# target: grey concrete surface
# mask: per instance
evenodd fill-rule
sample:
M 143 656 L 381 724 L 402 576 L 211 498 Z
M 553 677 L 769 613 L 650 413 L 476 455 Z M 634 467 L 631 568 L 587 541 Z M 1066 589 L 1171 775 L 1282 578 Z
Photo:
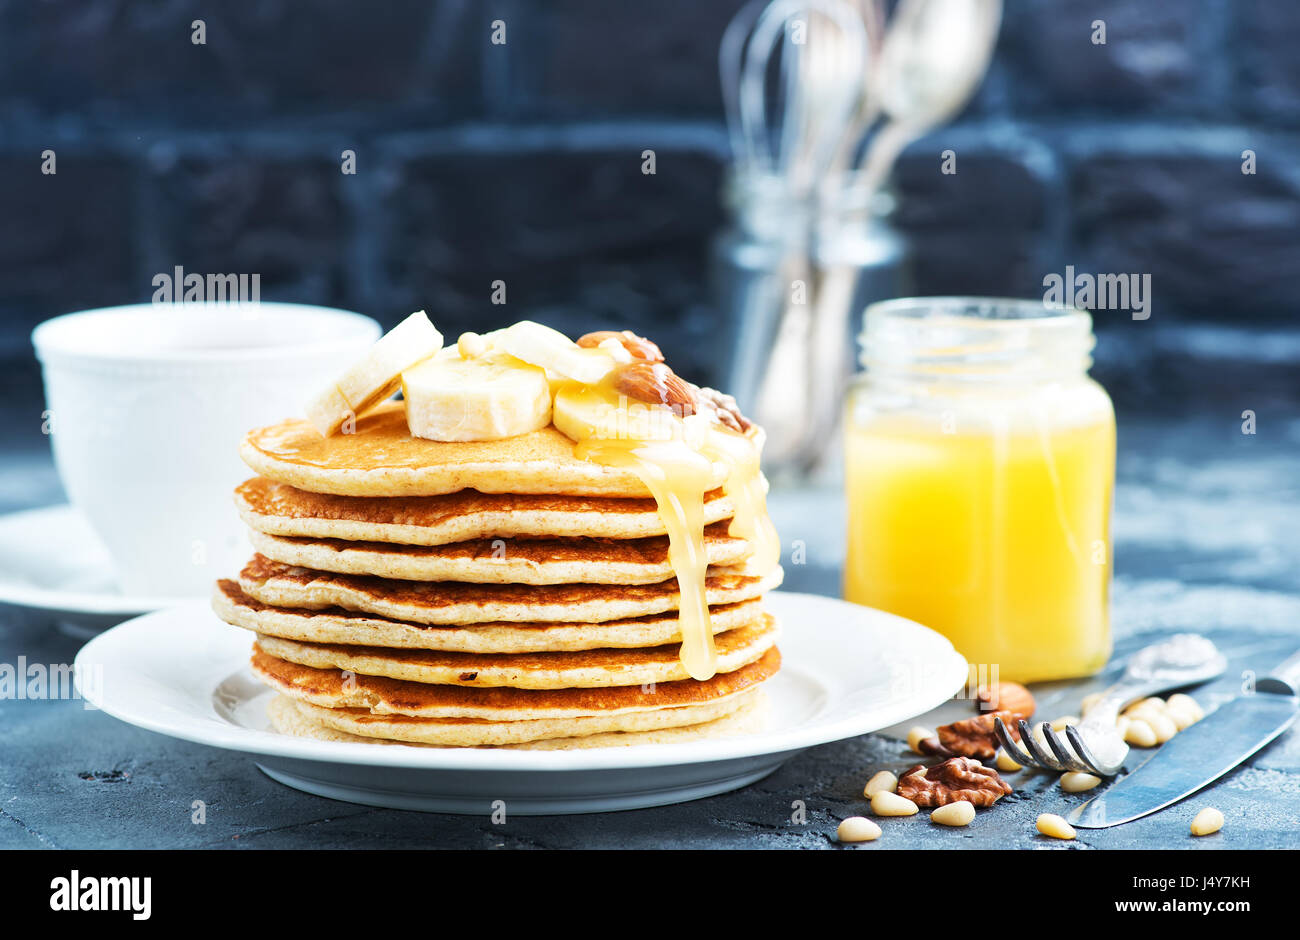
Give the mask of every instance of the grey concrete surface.
M 380 810 L 312 797 L 270 781 L 246 758 L 139 730 L 71 701 L 0 701 L 0 847 L 509 848 L 834 848 L 837 820 L 867 810 L 860 790 L 872 772 L 910 766 L 900 728 L 811 749 L 768 778 L 737 792 L 676 806 L 603 815 L 511 819 L 503 826 L 481 818 Z M 1235 402 L 1216 414 L 1130 419 L 1121 411 L 1121 455 L 1115 517 L 1116 573 L 1112 602 L 1118 659 L 1149 640 L 1174 630 L 1204 631 L 1227 651 L 1232 663 L 1226 677 L 1196 694 L 1209 705 L 1233 694 L 1245 669 L 1263 671 L 1300 646 L 1300 422 L 1293 410 L 1261 419 L 1258 435 L 1242 436 Z M 1061 794 L 1051 776 L 1023 772 L 1010 777 L 1016 791 L 965 830 L 946 830 L 921 817 L 886 822 L 884 838 L 861 849 L 1014 847 L 1077 850 L 1182 847 L 1190 849 L 1300 847 L 1300 733 L 1292 731 L 1206 792 L 1155 816 L 1110 830 L 1081 831 L 1077 842 L 1055 842 L 1035 835 L 1033 821 L 1040 811 L 1062 812 L 1086 797 Z M 773 493 L 773 512 L 786 540 L 805 539 L 809 563 L 790 568 L 788 588 L 835 594 L 842 547 L 842 507 L 833 490 Z M 70 663 L 81 641 L 61 635 L 37 615 L 7 607 L 0 610 L 0 662 Z M 4 456 L 6 510 L 47 501 L 54 478 L 36 448 Z M 1075 713 L 1082 696 L 1106 683 L 1106 674 L 1085 682 L 1037 687 L 1043 715 Z M 1228 820 L 1221 833 L 1201 840 L 1188 836 L 1189 819 L 1201 805 L 1216 805 Z M 938 723 L 967 710 L 964 703 L 951 703 L 921 722 Z M 206 825 L 191 823 L 191 803 L 198 798 L 207 804 Z

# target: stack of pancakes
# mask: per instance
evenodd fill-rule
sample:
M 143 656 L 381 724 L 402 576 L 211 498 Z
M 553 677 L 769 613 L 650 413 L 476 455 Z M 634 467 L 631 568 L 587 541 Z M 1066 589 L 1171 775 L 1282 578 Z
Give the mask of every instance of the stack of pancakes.
M 706 680 L 691 679 L 679 660 L 678 586 L 668 559 L 668 538 L 654 501 L 634 474 L 576 459 L 573 442 L 553 427 L 503 440 L 463 443 L 411 439 L 400 402 L 391 402 L 359 420 L 353 433 L 324 438 L 306 421 L 290 421 L 249 433 L 240 454 L 258 475 L 237 487 L 236 506 L 249 527 L 256 554 L 236 579 L 218 582 L 213 607 L 224 621 L 256 632 L 251 668 L 279 694 L 270 707 L 273 725 L 282 732 L 334 740 L 449 746 L 567 748 L 655 742 L 753 730 L 763 717 L 762 685 L 778 668 L 777 627 L 761 599 L 782 580 L 780 568 L 755 572 L 744 565 L 753 546 L 728 532 L 734 506 L 720 487 L 705 497 L 706 594 L 717 651 L 717 674 Z

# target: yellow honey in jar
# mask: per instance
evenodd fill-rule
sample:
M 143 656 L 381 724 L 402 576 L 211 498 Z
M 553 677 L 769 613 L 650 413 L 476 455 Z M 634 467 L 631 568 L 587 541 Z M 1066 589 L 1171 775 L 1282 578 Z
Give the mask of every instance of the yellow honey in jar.
M 904 616 L 942 632 L 972 664 L 996 669 L 1000 679 L 1033 681 L 1083 676 L 1100 670 L 1111 653 L 1107 598 L 1111 572 L 1110 521 L 1115 462 L 1115 419 L 1108 395 L 1087 376 L 1093 339 L 1089 314 L 1025 301 L 927 298 L 877 304 L 868 309 L 862 338 L 865 372 L 850 393 L 845 432 L 848 549 L 844 585 L 847 599 Z

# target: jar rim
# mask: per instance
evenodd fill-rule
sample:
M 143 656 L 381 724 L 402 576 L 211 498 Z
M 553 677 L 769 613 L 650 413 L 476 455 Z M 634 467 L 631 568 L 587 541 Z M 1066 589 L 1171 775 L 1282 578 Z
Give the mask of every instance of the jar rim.
M 870 371 L 904 372 L 961 379 L 992 377 L 998 375 L 1031 376 L 1074 370 L 1085 373 L 1091 364 L 1091 351 L 1095 345 L 1091 313 L 1082 309 L 1041 300 L 965 296 L 901 297 L 868 305 L 858 338 L 861 364 Z

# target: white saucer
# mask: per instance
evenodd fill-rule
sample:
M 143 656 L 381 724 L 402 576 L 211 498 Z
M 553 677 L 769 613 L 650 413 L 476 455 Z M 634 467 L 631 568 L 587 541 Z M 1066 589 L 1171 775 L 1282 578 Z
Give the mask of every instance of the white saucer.
M 220 622 L 203 603 L 188 603 L 126 622 L 89 642 L 76 658 L 77 686 L 84 698 L 114 717 L 152 731 L 249 755 L 273 779 L 316 795 L 373 806 L 468 814 L 492 814 L 494 801 L 504 800 L 506 812 L 524 815 L 600 812 L 668 804 L 722 793 L 761 779 L 803 749 L 895 725 L 940 705 L 966 683 L 967 665 L 945 638 L 918 624 L 875 610 L 820 596 L 775 592 L 767 601 L 782 624 L 783 669 L 767 685 L 771 714 L 767 731 L 739 737 L 679 743 L 564 751 L 410 747 L 327 742 L 282 735 L 270 730 L 265 707 L 273 694 L 247 670 L 251 634 Z
M 177 598 L 124 595 L 117 587 L 110 560 L 99 540 L 81 514 L 67 504 L 0 515 L 0 602 L 47 613 L 63 629 L 78 636 L 90 636 L 127 619 L 177 603 Z

